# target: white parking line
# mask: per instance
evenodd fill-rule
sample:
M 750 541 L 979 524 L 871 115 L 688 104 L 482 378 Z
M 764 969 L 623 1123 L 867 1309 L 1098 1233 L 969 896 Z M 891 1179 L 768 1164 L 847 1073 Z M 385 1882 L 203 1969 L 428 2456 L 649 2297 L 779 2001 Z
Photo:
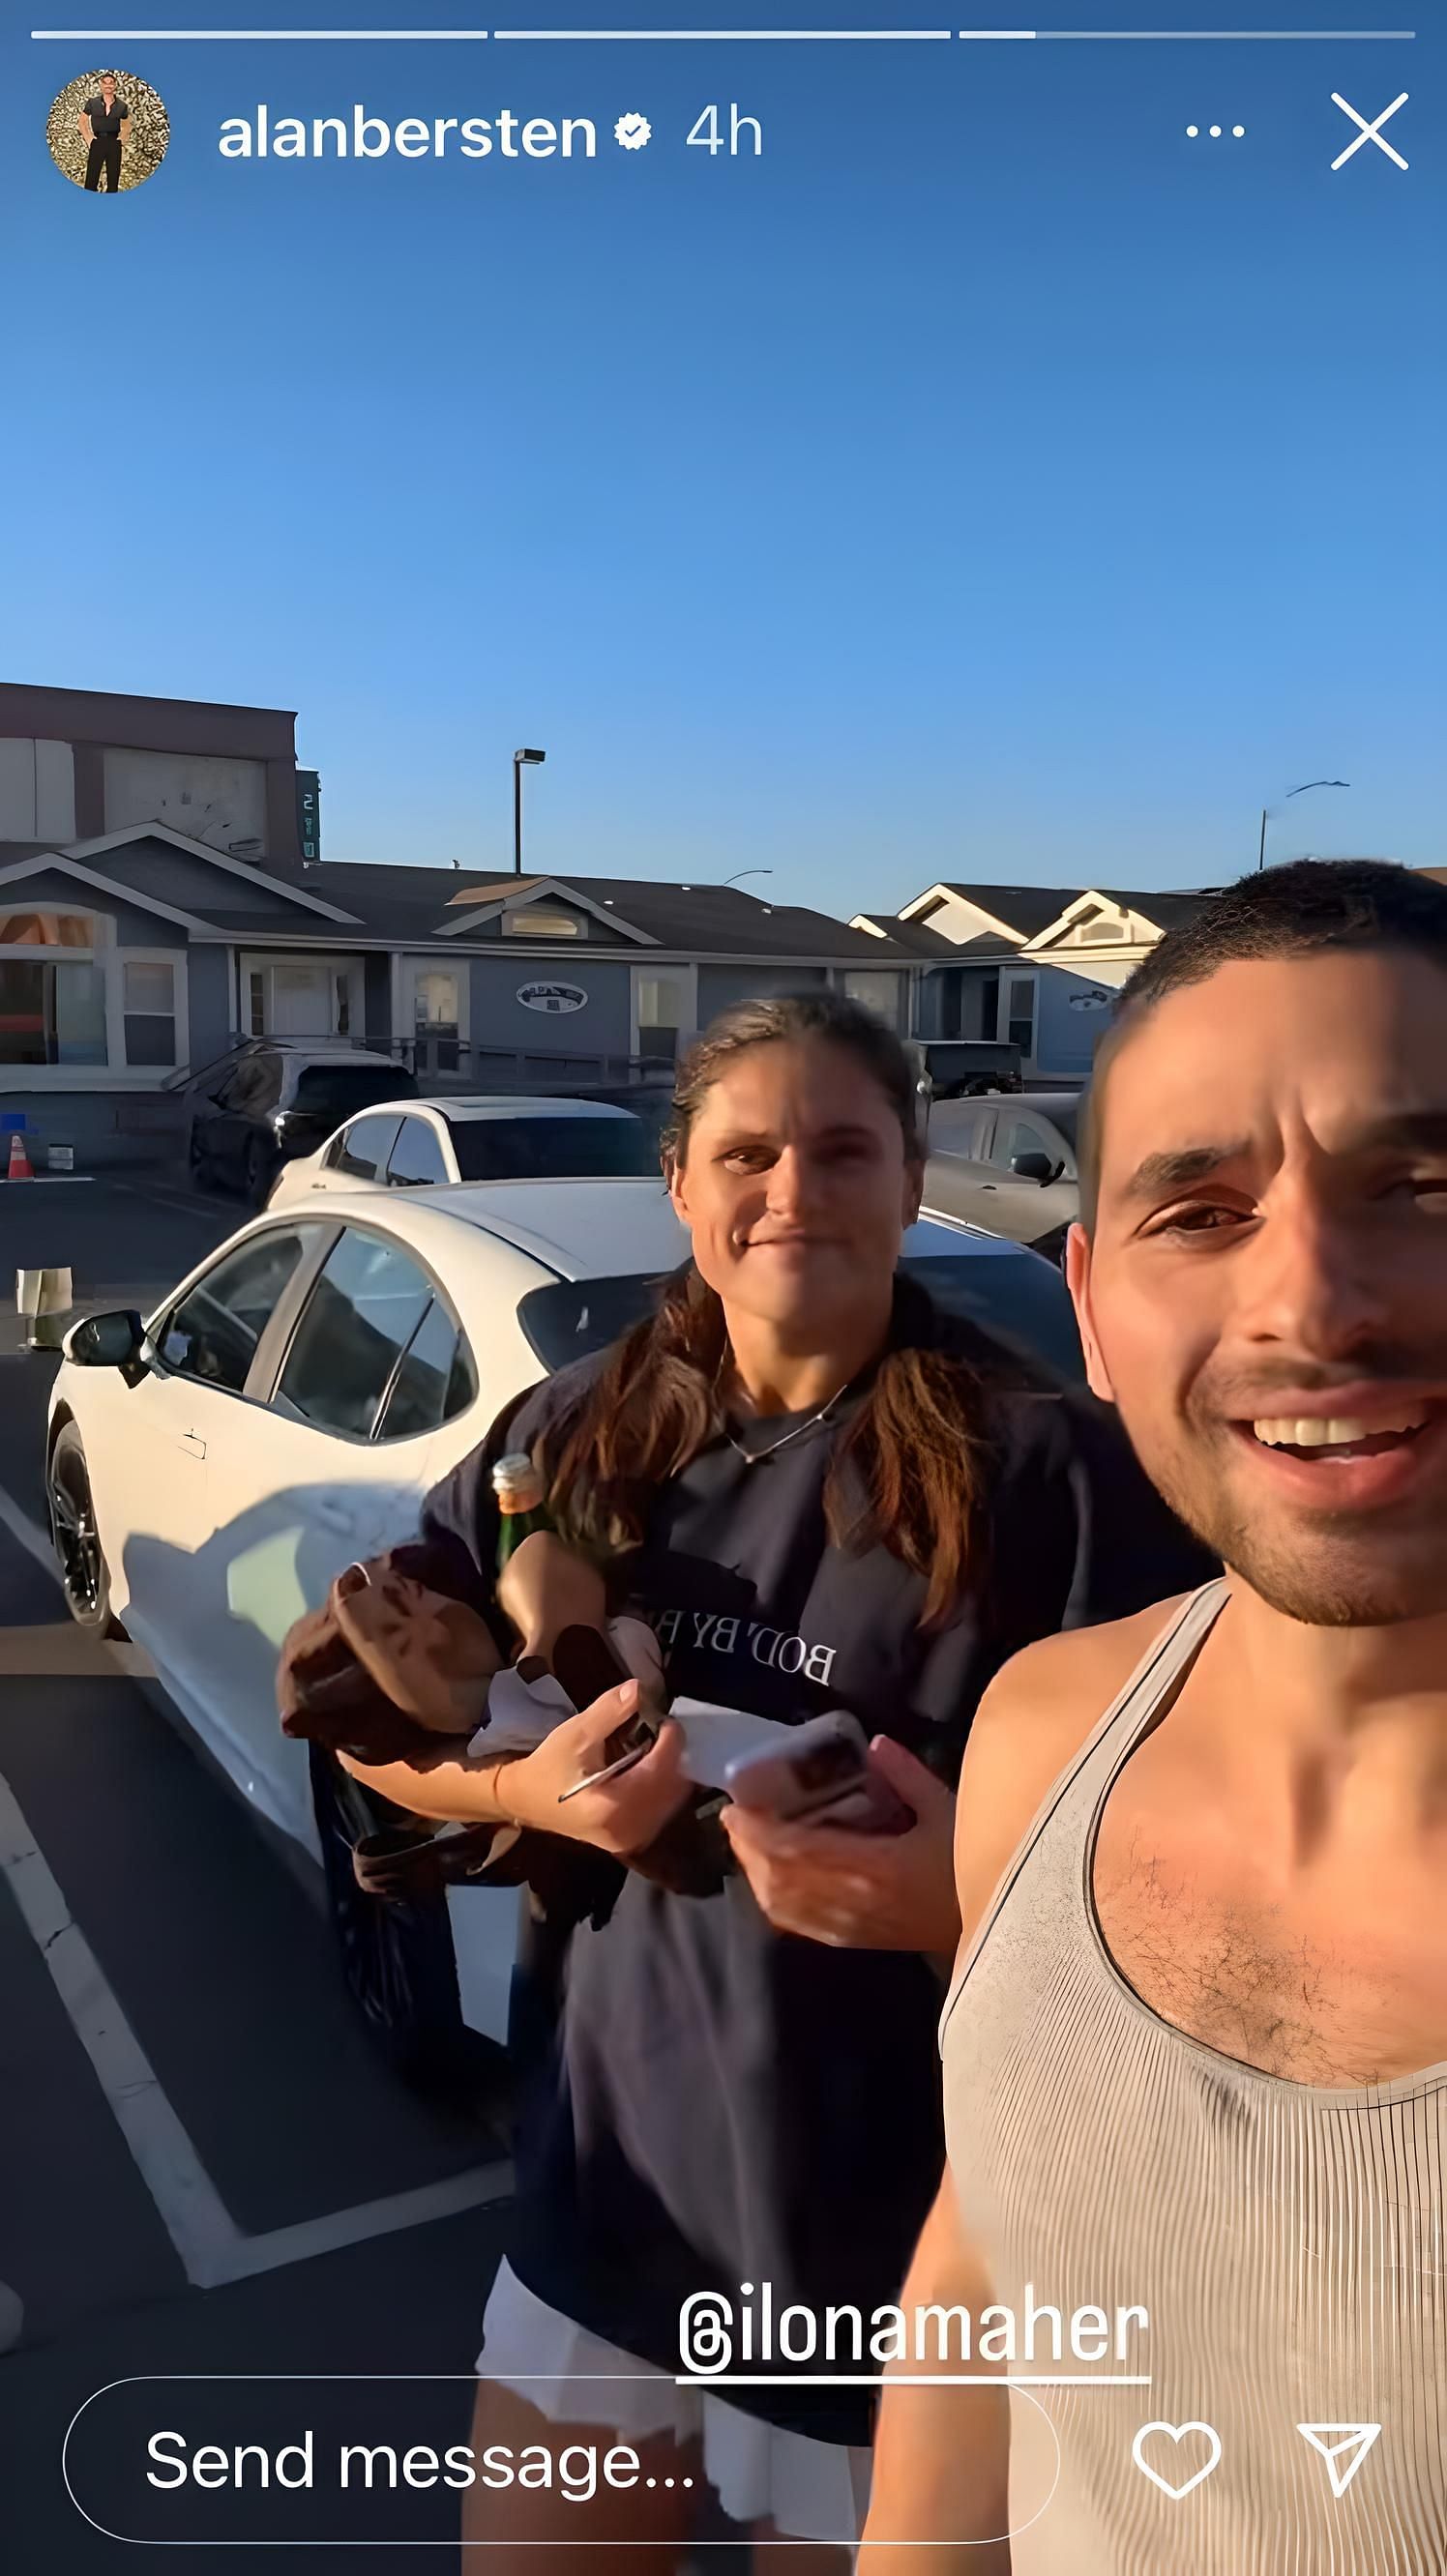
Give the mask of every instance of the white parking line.
M 59 1587 L 61 1581 L 60 1570 L 52 1542 L 47 1531 L 22 1510 L 5 1489 L 0 1485 L 0 1523 L 30 1555 L 47 1571 Z
M 256 2236 L 244 2235 L 226 2209 L 68 1905 L 6 1781 L 0 1777 L 0 1867 L 192 2286 L 212 2288 L 503 2199 L 512 2189 L 512 2170 L 506 2162 L 470 2168 L 432 2184 Z
M 215 2287 L 506 2198 L 514 2185 L 508 2163 L 474 2166 L 429 2185 L 251 2237 L 237 2227 L 204 2167 L 193 2142 L 173 2108 L 37 1844 L 7 1782 L 0 1776 L 0 1873 L 9 1887 L 190 2282 L 195 2288 Z M 59 1572 L 48 1537 L 0 1487 L 0 1523 L 59 1582 Z

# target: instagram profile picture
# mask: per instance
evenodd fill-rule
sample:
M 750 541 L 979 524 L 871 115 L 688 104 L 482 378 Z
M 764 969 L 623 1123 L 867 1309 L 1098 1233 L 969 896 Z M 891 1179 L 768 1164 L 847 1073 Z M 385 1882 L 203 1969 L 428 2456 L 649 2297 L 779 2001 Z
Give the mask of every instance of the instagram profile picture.
M 135 188 L 150 178 L 163 160 L 169 140 L 169 121 L 162 99 L 148 83 L 121 69 L 106 66 L 74 78 L 52 103 L 47 122 L 47 142 L 52 159 L 62 175 L 86 192 L 112 195 Z

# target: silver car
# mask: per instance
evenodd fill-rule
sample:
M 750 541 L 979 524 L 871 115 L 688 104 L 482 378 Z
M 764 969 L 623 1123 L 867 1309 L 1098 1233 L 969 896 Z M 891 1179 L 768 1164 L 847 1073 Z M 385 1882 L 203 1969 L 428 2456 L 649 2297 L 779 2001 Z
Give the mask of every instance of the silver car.
M 925 1209 L 961 1219 L 1055 1256 L 1080 1207 L 1076 1140 L 1081 1094 L 1062 1092 L 976 1098 L 937 1104 L 930 1119 Z

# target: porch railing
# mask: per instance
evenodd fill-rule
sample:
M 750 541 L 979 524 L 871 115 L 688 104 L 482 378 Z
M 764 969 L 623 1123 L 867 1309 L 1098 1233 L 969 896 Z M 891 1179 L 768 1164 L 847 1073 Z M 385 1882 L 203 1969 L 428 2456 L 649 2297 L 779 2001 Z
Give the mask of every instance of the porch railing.
M 564 1092 L 571 1088 L 622 1087 L 672 1078 L 673 1059 L 614 1051 L 493 1046 L 440 1034 L 423 1033 L 405 1038 L 374 1034 L 339 1037 L 334 1033 L 287 1032 L 287 1045 L 333 1050 L 345 1045 L 384 1057 L 405 1068 L 425 1092 Z M 184 1068 L 169 1078 L 167 1087 L 181 1088 L 210 1068 L 203 1066 Z M 268 1037 L 238 1032 L 232 1034 L 230 1050 L 246 1044 L 265 1047 Z M 226 1057 L 212 1059 L 219 1067 Z

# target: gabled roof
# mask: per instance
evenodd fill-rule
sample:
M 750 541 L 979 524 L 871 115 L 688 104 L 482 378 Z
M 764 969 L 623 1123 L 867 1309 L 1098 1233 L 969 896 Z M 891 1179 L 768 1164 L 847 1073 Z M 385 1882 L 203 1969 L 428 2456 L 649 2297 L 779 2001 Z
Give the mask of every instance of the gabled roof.
M 881 940 L 889 941 L 918 957 L 945 960 L 959 956 L 962 948 L 925 923 L 910 920 L 882 912 L 858 914 L 852 918 L 851 927 L 861 929 Z
M 1064 930 L 1075 918 L 1086 915 L 1092 907 L 1108 907 L 1146 922 L 1162 933 L 1195 917 L 1210 897 L 1207 893 L 1185 891 L 1161 893 L 1139 890 L 1099 887 L 1080 890 L 1063 910 L 1028 941 L 1025 954 L 1047 953 L 1053 938 Z
M 879 966 L 911 964 L 917 953 L 892 935 L 883 938 L 846 926 L 836 917 L 802 907 L 773 905 L 747 890 L 700 881 L 667 883 L 580 875 L 523 878 L 469 877 L 456 870 L 382 864 L 323 862 L 306 880 L 333 886 L 371 929 L 400 938 L 464 937 L 479 918 L 494 918 L 500 904 L 521 890 L 541 895 L 543 888 L 588 910 L 636 947 L 691 955 L 767 960 L 796 958 Z M 453 914 L 459 896 L 487 898 L 461 910 Z
M 649 934 L 624 917 L 622 910 L 610 911 L 577 884 L 554 877 L 513 878 L 464 889 L 451 895 L 446 909 L 460 911 L 457 921 L 441 921 L 437 926 L 440 935 L 450 937 L 474 932 L 483 924 L 507 913 L 524 913 L 536 902 L 550 896 L 573 905 L 638 945 L 655 945 Z
M 62 852 L 42 845 L 21 861 L 0 868 L 0 886 L 22 882 L 39 873 L 59 873 L 72 878 L 90 891 L 99 891 L 195 933 L 206 933 L 212 926 L 209 922 L 86 866 Z
M 86 840 L 64 844 L 70 856 L 84 861 L 141 840 L 158 839 L 225 874 L 276 890 L 281 900 L 341 923 L 353 924 L 356 917 L 330 904 L 289 877 L 264 866 L 237 859 L 158 821 L 140 823 Z
M 1081 889 L 939 881 L 902 908 L 901 919 L 911 919 L 941 896 L 954 895 L 976 907 L 1000 932 L 1023 941 L 1033 936 L 1055 919 L 1077 898 Z

